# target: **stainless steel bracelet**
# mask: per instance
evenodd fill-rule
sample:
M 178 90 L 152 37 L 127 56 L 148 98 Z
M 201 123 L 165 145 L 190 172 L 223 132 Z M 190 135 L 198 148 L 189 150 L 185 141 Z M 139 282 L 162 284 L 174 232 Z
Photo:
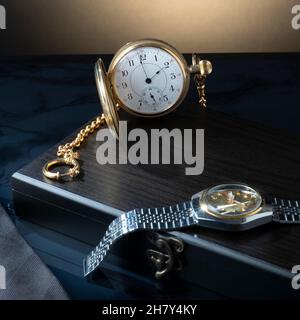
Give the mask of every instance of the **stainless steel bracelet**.
M 87 276 L 96 269 L 97 269 L 107 254 L 111 246 L 119 239 L 129 233 L 139 230 L 173 230 L 197 224 L 199 222 L 192 205 L 192 201 L 189 201 L 173 206 L 149 209 L 136 209 L 123 214 L 114 220 L 109 226 L 104 236 L 100 242 L 84 260 L 84 275 Z M 285 200 L 276 198 L 274 198 L 272 202 L 273 210 L 273 221 L 281 223 L 300 223 L 300 209 L 298 201 Z
M 287 200 L 283 199 L 279 199 L 275 197 L 273 200 L 273 221 L 281 223 L 290 223 L 288 224 L 300 223 L 300 209 L 299 202 L 297 201 Z
M 84 276 L 88 275 L 98 268 L 98 267 L 105 257 L 111 246 L 119 239 L 129 233 L 139 230 L 171 230 L 186 227 L 197 224 L 197 219 L 192 208 L 192 203 L 189 201 L 172 206 L 158 208 L 136 209 L 123 214 L 114 220 L 109 226 L 104 236 L 98 245 L 88 255 L 84 261 L 83 265 L 84 271 Z

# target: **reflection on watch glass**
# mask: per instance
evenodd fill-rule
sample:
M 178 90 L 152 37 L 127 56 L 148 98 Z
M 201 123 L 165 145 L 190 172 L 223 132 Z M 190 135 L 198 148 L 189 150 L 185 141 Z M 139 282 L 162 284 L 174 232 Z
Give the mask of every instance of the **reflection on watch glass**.
M 206 206 L 207 212 L 214 214 L 220 217 L 233 217 L 246 216 L 257 211 L 261 207 L 262 199 L 259 193 L 253 189 L 245 185 L 237 184 L 224 184 L 212 188 L 208 190 L 204 197 L 204 202 Z

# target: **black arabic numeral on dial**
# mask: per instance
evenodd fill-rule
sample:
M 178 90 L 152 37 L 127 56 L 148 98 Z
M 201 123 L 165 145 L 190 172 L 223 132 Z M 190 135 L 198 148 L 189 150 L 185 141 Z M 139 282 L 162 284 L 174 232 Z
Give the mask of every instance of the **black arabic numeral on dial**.
M 174 92 L 174 90 L 175 90 L 173 85 L 170 86 L 170 91 Z
M 173 73 L 171 73 L 171 78 L 172 80 L 176 79 L 176 75 Z
M 122 71 L 122 75 L 123 77 L 127 77 L 128 76 L 128 72 L 129 71 L 126 70 Z
M 128 63 L 129 61 L 129 65 L 130 67 L 134 66 L 134 60 L 129 60 Z
M 132 100 L 133 98 L 133 96 L 130 92 L 128 95 L 128 100 Z
M 128 87 L 127 83 L 126 82 L 122 82 L 122 88 L 125 89 Z
M 167 101 L 169 100 L 167 95 L 164 95 L 163 97 L 164 101 L 168 102 Z
M 164 62 L 164 66 L 166 69 L 169 68 L 169 62 Z
M 146 54 L 141 54 L 139 55 L 140 61 L 145 61 L 146 59 Z

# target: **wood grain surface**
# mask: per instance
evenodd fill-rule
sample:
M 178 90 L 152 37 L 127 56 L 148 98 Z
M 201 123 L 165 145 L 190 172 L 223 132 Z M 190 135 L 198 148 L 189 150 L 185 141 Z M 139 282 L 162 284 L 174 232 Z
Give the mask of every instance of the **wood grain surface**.
M 280 130 L 276 130 L 212 110 L 201 110 L 192 98 L 188 98 L 182 106 L 170 115 L 153 120 L 136 118 L 121 111 L 119 116 L 123 120 L 127 119 L 129 128 L 139 127 L 148 130 L 152 128 L 197 128 L 205 130 L 205 159 L 204 172 L 197 176 L 185 176 L 185 165 L 99 165 L 96 161 L 96 151 L 99 144 L 95 139 L 95 135 L 90 137 L 80 150 L 83 172 L 77 180 L 65 183 L 53 182 L 44 178 L 41 173 L 42 167 L 46 161 L 55 157 L 56 146 L 19 171 L 20 173 L 98 202 L 125 211 L 140 207 L 154 207 L 171 204 L 187 200 L 195 193 L 212 185 L 227 182 L 243 182 L 253 186 L 265 194 L 291 199 L 300 199 L 300 175 L 299 171 L 300 157 L 300 138 Z M 300 264 L 300 225 L 290 226 L 272 223 L 243 233 L 229 233 L 206 229 L 199 227 L 186 231 L 195 234 L 201 238 L 235 250 L 239 253 L 243 253 L 290 270 L 294 264 Z M 69 141 L 73 134 L 62 142 Z

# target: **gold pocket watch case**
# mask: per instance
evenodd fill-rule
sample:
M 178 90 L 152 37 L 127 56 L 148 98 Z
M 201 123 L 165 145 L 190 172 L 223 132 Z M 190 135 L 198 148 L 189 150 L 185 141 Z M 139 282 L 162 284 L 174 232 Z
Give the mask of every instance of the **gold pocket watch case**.
M 105 119 L 107 125 L 114 137 L 118 139 L 119 133 L 119 120 L 118 111 L 114 99 L 112 91 L 111 86 L 108 79 L 103 61 L 100 58 L 95 65 L 95 76 L 97 88 Z
M 119 106 L 134 115 L 144 117 L 158 117 L 166 114 L 174 110 L 184 99 L 188 91 L 190 82 L 190 75 L 189 68 L 183 55 L 170 45 L 162 41 L 149 39 L 151 40 L 142 40 L 131 42 L 127 44 L 117 51 L 111 62 L 108 73 L 109 79 Z M 140 60 L 139 66 L 133 65 L 130 66 L 135 70 L 131 73 L 131 78 L 138 74 L 136 71 L 148 68 L 154 69 L 151 75 L 149 75 L 149 69 L 142 72 L 142 80 L 145 71 L 145 77 L 144 86 L 152 88 L 152 81 L 156 80 L 158 75 L 174 77 L 181 77 L 181 84 L 178 89 L 179 93 L 171 104 L 166 106 L 164 109 L 149 113 L 134 109 L 128 107 L 128 101 L 124 101 L 118 94 L 118 84 L 117 75 L 120 70 L 119 65 L 122 67 L 122 60 L 134 59 L 124 63 L 129 66 L 137 60 L 139 60 L 139 57 L 146 60 Z M 163 72 L 171 68 L 172 64 L 175 66 L 172 71 L 167 74 L 163 74 Z M 164 84 L 165 90 L 168 90 L 167 84 Z M 174 74 L 176 70 L 178 74 Z M 136 54 L 138 57 L 136 60 Z
M 204 82 L 206 76 L 212 72 L 212 67 L 210 62 L 206 60 L 201 60 L 197 55 L 193 55 L 192 65 L 188 66 L 184 57 L 173 47 L 163 41 L 148 39 L 128 43 L 116 52 L 112 60 L 107 74 L 101 58 L 96 62 L 95 71 L 96 82 L 100 100 L 107 124 L 114 137 L 118 138 L 119 128 L 118 126 L 119 122 L 118 111 L 120 108 L 136 116 L 152 118 L 162 116 L 172 111 L 179 106 L 184 99 L 189 89 L 190 79 L 190 74 L 195 74 L 195 79 L 199 95 L 201 94 L 200 104 L 206 106 L 205 94 L 204 90 L 205 86 Z
M 197 54 L 192 55 L 192 65 L 188 66 L 184 57 L 173 47 L 163 41 L 148 39 L 131 42 L 119 49 L 113 58 L 107 73 L 101 58 L 95 64 L 95 78 L 98 92 L 103 111 L 103 114 L 99 116 L 78 133 L 74 140 L 58 147 L 57 154 L 58 158 L 46 163 L 43 169 L 43 175 L 50 179 L 60 180 L 64 177 L 75 178 L 80 172 L 79 155 L 77 151 L 86 138 L 96 130 L 100 129 L 106 124 L 115 138 L 119 139 L 119 117 L 118 112 L 120 108 L 136 116 L 152 118 L 162 116 L 172 111 L 180 105 L 188 92 L 190 81 L 190 75 L 194 73 L 194 78 L 198 92 L 200 106 L 206 107 L 205 86 L 206 76 L 212 72 L 212 64 L 207 60 L 201 60 Z M 65 173 L 53 172 L 53 167 L 68 166 L 69 170 Z

